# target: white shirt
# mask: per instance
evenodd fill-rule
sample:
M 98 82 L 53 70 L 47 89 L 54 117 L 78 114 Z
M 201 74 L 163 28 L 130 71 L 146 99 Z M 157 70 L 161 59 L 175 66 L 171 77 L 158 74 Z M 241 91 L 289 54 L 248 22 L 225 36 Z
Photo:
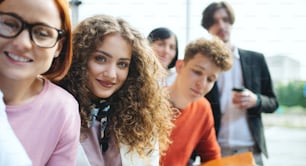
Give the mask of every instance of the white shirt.
M 176 68 L 174 67 L 170 69 L 169 70 L 169 74 L 166 80 L 168 86 L 172 85 L 174 82 L 177 75 L 176 70 Z
M 163 88 L 164 86 L 168 87 L 166 86 L 171 86 L 174 82 L 176 78 L 177 75 L 175 67 L 172 68 L 168 70 L 168 75 L 163 79 L 162 80 L 161 82 L 160 80 L 160 84 Z
M 218 137 L 218 141 L 221 147 L 237 147 L 252 146 L 254 145 L 254 141 L 252 137 L 248 126 L 247 119 L 246 110 L 241 110 L 235 106 L 232 102 L 232 87 L 244 87 L 242 72 L 240 60 L 240 56 L 238 52 L 238 48 L 235 48 L 233 53 L 234 55 L 233 67 L 229 70 L 225 72 L 220 74 L 217 81 L 219 90 L 220 98 L 220 104 L 222 116 L 220 129 Z

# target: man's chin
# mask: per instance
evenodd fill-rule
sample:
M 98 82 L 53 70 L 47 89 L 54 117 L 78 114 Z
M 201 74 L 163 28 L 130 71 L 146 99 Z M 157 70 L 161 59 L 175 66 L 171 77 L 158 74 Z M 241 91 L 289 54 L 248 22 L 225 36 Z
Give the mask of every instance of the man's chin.
M 197 96 L 192 96 L 192 99 L 191 97 L 190 102 L 194 102 L 200 99 L 202 96 L 196 95 Z
M 217 34 L 217 37 L 222 40 L 222 41 L 226 43 L 227 42 L 229 41 L 229 37 L 227 35 L 223 34 Z
M 225 43 L 229 42 L 229 38 L 227 37 L 222 36 L 222 37 L 219 36 L 220 39 Z

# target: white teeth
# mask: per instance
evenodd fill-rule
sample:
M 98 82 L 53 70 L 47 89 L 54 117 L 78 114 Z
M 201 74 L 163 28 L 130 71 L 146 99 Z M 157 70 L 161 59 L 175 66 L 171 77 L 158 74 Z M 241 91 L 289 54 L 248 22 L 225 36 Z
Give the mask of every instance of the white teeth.
M 12 54 L 8 54 L 9 57 L 16 61 L 23 62 L 30 62 L 30 59 L 29 59 L 22 57 Z

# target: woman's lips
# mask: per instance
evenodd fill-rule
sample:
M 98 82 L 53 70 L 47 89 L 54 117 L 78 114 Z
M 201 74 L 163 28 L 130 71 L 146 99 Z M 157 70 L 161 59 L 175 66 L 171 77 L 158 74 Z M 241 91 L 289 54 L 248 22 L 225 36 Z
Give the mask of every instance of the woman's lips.
M 100 82 L 98 83 L 104 87 L 109 88 L 110 88 L 116 84 L 108 81 L 98 80 L 96 81 Z
M 16 62 L 23 63 L 32 62 L 32 60 L 26 57 L 17 55 L 17 54 L 10 53 L 8 52 L 4 52 L 7 57 L 11 60 Z

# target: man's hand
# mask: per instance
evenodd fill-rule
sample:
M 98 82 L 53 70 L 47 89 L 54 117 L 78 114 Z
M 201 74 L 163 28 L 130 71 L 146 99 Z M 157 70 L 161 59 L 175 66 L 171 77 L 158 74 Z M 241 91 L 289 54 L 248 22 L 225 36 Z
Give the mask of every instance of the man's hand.
M 244 90 L 240 92 L 234 91 L 232 93 L 232 101 L 234 105 L 238 107 L 238 108 L 242 110 L 246 110 L 250 108 L 255 107 L 257 103 L 257 95 L 255 94 L 251 91 L 247 89 L 244 89 Z

